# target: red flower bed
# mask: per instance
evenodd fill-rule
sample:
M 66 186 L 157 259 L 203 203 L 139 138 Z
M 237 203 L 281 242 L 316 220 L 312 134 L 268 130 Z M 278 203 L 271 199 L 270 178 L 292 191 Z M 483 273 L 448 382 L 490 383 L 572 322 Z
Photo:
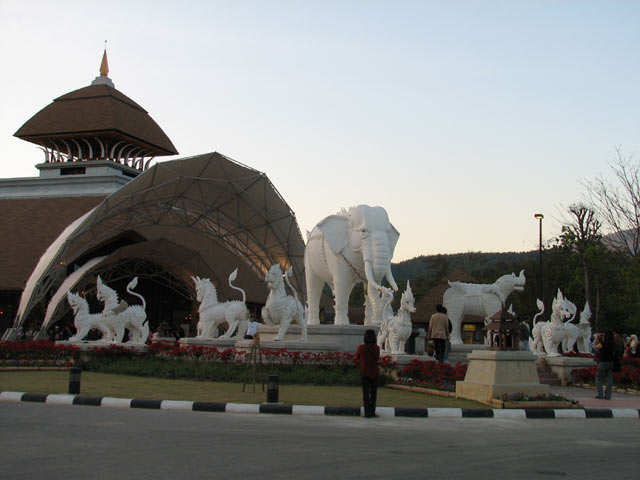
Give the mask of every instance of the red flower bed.
M 74 346 L 64 346 L 56 345 L 55 342 L 46 340 L 38 340 L 36 341 L 14 342 L 10 341 L 0 342 L 0 362 L 5 365 L 63 365 L 67 366 L 73 364 L 74 359 L 78 357 L 78 348 Z
M 455 382 L 459 380 L 464 380 L 467 369 L 467 364 L 461 363 L 454 365 L 432 361 L 426 361 L 414 360 L 409 364 L 402 368 L 398 373 L 398 383 L 409 385 L 448 391 L 455 391 Z
M 631 388 L 640 389 L 640 358 L 635 358 L 631 358 L 621 359 L 621 372 L 613 372 L 613 380 L 614 386 L 625 388 Z M 574 378 L 574 383 L 588 383 L 595 384 L 595 378 L 597 370 L 597 366 L 572 370 L 572 374 Z

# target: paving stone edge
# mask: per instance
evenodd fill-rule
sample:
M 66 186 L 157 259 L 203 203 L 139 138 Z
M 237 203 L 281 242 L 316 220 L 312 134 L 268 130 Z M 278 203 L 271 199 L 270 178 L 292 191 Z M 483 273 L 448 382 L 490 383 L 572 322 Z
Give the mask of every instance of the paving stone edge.
M 247 404 L 233 403 L 138 399 L 130 399 L 67 394 L 47 394 L 24 392 L 0 391 L 0 402 L 29 402 L 62 405 L 97 406 L 111 408 L 129 408 L 163 410 L 175 410 L 199 412 L 238 413 L 264 413 L 268 414 L 349 416 L 354 417 L 363 416 L 363 407 L 343 406 L 320 406 L 294 405 L 278 403 Z M 507 419 L 586 419 L 621 418 L 640 419 L 640 409 L 628 408 L 607 408 L 559 409 L 546 408 L 524 409 L 458 408 L 419 408 L 397 407 L 378 407 L 376 413 L 381 417 L 442 418 L 484 418 Z

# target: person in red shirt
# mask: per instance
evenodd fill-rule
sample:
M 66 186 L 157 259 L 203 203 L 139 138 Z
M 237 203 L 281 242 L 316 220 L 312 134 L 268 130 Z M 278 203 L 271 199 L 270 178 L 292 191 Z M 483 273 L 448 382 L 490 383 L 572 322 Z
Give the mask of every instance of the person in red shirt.
M 359 362 L 361 374 L 363 398 L 365 418 L 378 417 L 375 413 L 376 407 L 377 391 L 379 372 L 378 362 L 380 357 L 380 348 L 376 342 L 376 334 L 372 329 L 367 329 L 364 335 L 364 344 L 359 345 L 355 354 L 356 361 Z

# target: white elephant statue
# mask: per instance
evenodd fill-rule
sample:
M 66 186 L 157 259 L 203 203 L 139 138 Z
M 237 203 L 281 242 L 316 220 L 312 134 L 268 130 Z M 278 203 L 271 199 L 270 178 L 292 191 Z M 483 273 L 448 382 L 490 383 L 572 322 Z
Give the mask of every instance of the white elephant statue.
M 308 325 L 319 325 L 319 304 L 324 284 L 328 284 L 332 290 L 335 300 L 335 325 L 349 325 L 348 302 L 351 291 L 356 284 L 363 283 L 366 289 L 365 325 L 380 324 L 382 320 L 382 303 L 380 296 L 381 283 L 385 277 L 390 285 L 396 292 L 398 288 L 391 271 L 391 261 L 399 236 L 398 232 L 389 221 L 386 210 L 378 206 L 360 205 L 334 215 L 330 215 L 318 223 L 308 235 L 304 258 L 308 308 Z
M 483 317 L 488 321 L 490 317 L 501 310 L 506 303 L 507 297 L 514 291 L 523 292 L 526 280 L 523 269 L 517 277 L 514 273 L 502 276 L 492 284 L 477 284 L 449 281 L 449 287 L 445 292 L 443 298 L 443 305 L 447 310 L 447 314 L 452 325 L 450 344 L 462 344 L 461 331 L 462 318 L 466 315 L 475 315 Z

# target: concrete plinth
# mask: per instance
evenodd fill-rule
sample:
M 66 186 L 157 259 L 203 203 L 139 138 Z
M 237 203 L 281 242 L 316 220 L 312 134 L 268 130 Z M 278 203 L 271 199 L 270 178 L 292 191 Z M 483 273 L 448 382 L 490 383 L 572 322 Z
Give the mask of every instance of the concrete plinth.
M 283 341 L 274 341 L 280 327 L 272 325 L 261 325 L 258 329 L 262 346 L 271 345 L 269 342 L 273 342 L 275 346 L 267 348 L 284 348 L 305 351 L 305 343 L 326 345 L 326 351 L 355 352 L 358 346 L 363 343 L 364 332 L 369 329 L 373 330 L 377 333 L 379 327 L 375 326 L 351 325 L 340 326 L 330 325 L 310 325 L 307 329 L 307 336 L 308 342 L 303 342 L 300 340 L 302 332 L 301 326 L 295 325 L 291 325 L 287 330 L 285 337 Z M 286 346 L 290 341 L 300 345 L 300 349 Z
M 486 350 L 489 348 L 487 345 L 479 344 L 452 344 L 448 355 L 447 362 L 454 364 L 459 362 L 466 363 L 468 362 L 468 356 L 472 351 L 477 350 Z
M 491 399 L 506 394 L 519 392 L 534 396 L 549 394 L 549 386 L 540 384 L 536 368 L 537 357 L 529 351 L 500 351 L 485 350 L 481 351 L 472 351 L 468 356 L 469 364 L 464 381 L 456 381 L 456 397 L 474 400 L 487 403 Z
M 242 339 L 236 338 L 208 338 L 190 337 L 180 338 L 179 343 L 182 345 L 191 345 L 213 347 L 220 349 L 235 348 L 237 342 Z
M 554 357 L 550 357 L 546 356 L 539 359 L 539 361 L 543 361 L 550 367 L 551 371 L 559 377 L 563 385 L 572 383 L 574 379 L 571 373 L 572 370 L 582 368 L 588 368 L 597 365 L 597 362 L 592 358 L 560 356 Z
M 398 354 L 387 354 L 383 353 L 380 355 L 386 356 L 390 356 L 398 365 L 400 367 L 410 364 L 414 360 L 418 360 L 422 362 L 436 361 L 436 358 L 425 353 L 422 355 Z

